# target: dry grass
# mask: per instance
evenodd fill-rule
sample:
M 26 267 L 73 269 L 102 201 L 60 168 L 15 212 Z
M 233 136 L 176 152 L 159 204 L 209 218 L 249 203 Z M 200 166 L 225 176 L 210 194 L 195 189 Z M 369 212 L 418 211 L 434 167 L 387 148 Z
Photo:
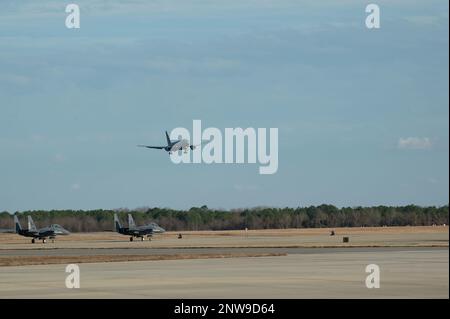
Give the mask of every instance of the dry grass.
M 169 260 L 192 259 L 226 258 L 247 257 L 285 256 L 288 254 L 282 253 L 231 253 L 227 254 L 186 254 L 164 255 L 104 255 L 70 256 L 12 256 L 0 257 L 0 266 L 16 266 L 33 265 L 56 264 L 85 263 L 116 262 L 139 261 L 150 261 Z
M 171 231 L 155 236 L 155 239 L 163 240 L 167 238 L 176 238 L 180 233 L 185 237 L 189 238 L 216 237 L 240 237 L 244 236 L 253 237 L 257 237 L 261 236 L 268 237 L 274 236 L 275 237 L 310 236 L 329 234 L 331 230 L 335 231 L 337 235 L 343 235 L 392 234 L 417 234 L 448 233 L 449 229 L 448 226 L 403 226 L 401 227 L 354 227 L 332 228 L 311 228 L 289 229 L 267 229 L 247 230 L 249 231 L 241 230 L 207 231 Z M 128 237 L 112 232 L 106 231 L 104 232 L 80 233 L 73 233 L 69 236 L 62 236 L 57 238 L 58 242 L 73 241 L 84 240 L 82 241 L 100 240 L 124 240 Z M 23 242 L 24 237 L 20 237 L 15 234 L 4 233 L 0 233 L 0 243 L 7 243 L 10 241 L 18 241 Z
M 58 237 L 54 243 L 50 242 L 43 244 L 39 241 L 35 244 L 30 243 L 31 239 L 12 234 L 0 234 L 0 251 L 23 249 L 52 249 L 71 248 L 90 249 L 133 248 L 205 248 L 226 247 L 230 248 L 241 247 L 347 247 L 421 247 L 448 247 L 449 241 L 449 226 L 420 226 L 406 227 L 372 227 L 334 228 L 336 236 L 330 236 L 331 228 L 299 229 L 274 229 L 260 230 L 202 231 L 169 232 L 159 235 L 155 235 L 152 241 L 139 241 L 129 242 L 128 237 L 112 232 L 80 233 L 74 233 L 69 236 Z M 350 237 L 350 243 L 343 243 L 343 237 Z M 183 239 L 178 239 L 179 232 L 183 235 Z

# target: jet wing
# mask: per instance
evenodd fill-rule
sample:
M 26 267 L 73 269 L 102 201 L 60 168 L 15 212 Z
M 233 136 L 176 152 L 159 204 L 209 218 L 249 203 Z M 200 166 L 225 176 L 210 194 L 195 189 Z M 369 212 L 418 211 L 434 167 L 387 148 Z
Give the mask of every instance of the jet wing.
M 133 230 L 134 234 L 139 235 L 143 235 L 152 234 L 154 229 L 146 226 L 140 226 Z
M 0 233 L 15 233 L 15 230 L 13 229 L 0 229 Z
M 55 232 L 53 230 L 49 229 L 43 229 L 39 230 L 36 234 L 36 235 L 44 237 L 53 236 L 55 236 Z
M 154 146 L 140 145 L 136 145 L 139 147 L 143 147 L 153 149 L 163 149 L 166 147 L 164 146 Z
M 210 140 L 202 141 L 198 144 L 194 145 L 190 144 L 189 146 L 191 149 L 192 150 L 193 150 L 202 145 L 206 143 L 210 143 L 212 140 L 211 138 Z

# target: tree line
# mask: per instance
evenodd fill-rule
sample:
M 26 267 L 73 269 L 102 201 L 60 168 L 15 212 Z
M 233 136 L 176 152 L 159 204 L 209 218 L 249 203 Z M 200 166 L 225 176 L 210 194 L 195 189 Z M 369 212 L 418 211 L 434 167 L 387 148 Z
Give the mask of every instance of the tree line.
M 138 225 L 155 222 L 169 231 L 196 230 L 213 230 L 254 229 L 312 228 L 329 227 L 361 227 L 384 226 L 420 226 L 449 224 L 449 206 L 434 207 L 436 206 L 423 207 L 414 205 L 400 206 L 348 207 L 338 208 L 332 205 L 291 208 L 280 208 L 260 207 L 245 209 L 224 210 L 210 209 L 206 206 L 198 207 L 193 207 L 188 210 L 177 210 L 166 208 L 140 208 L 132 210 L 125 209 L 109 210 L 53 210 L 47 211 L 41 210 L 16 212 L 23 226 L 26 226 L 26 216 L 31 215 L 37 226 L 42 227 L 55 223 L 59 224 L 73 232 L 88 232 L 113 230 L 113 214 L 117 213 L 123 224 L 126 224 L 128 213 L 132 214 Z M 8 212 L 0 212 L 0 228 L 13 228 L 14 226 L 12 214 Z

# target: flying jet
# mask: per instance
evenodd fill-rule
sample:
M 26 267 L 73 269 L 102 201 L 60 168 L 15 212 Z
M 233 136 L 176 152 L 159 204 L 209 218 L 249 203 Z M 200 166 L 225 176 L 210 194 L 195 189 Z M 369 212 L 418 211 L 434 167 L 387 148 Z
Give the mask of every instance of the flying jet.
M 28 216 L 28 229 L 22 229 L 21 225 L 17 216 L 15 214 L 14 218 L 15 226 L 15 232 L 22 236 L 28 237 L 32 237 L 31 243 L 35 243 L 36 239 L 42 240 L 43 243 L 46 243 L 47 238 L 54 240 L 57 235 L 68 235 L 71 233 L 65 229 L 61 226 L 57 224 L 53 224 L 47 227 L 37 229 L 31 216 Z
M 131 214 L 128 214 L 128 227 L 122 227 L 122 226 L 118 217 L 117 214 L 114 214 L 114 220 L 115 228 L 116 232 L 121 234 L 130 236 L 130 241 L 133 241 L 134 238 L 141 238 L 141 241 L 144 241 L 146 235 L 151 241 L 151 237 L 155 234 L 159 233 L 163 233 L 166 231 L 155 223 L 151 223 L 147 225 L 137 227 Z
M 153 149 L 159 149 L 164 150 L 169 153 L 169 155 L 177 151 L 184 151 L 184 153 L 187 153 L 188 149 L 194 150 L 196 147 L 195 145 L 191 145 L 188 140 L 184 139 L 176 140 L 170 140 L 169 135 L 166 130 L 165 133 L 167 142 L 167 146 L 156 146 L 140 145 L 136 145 L 139 147 L 143 147 Z

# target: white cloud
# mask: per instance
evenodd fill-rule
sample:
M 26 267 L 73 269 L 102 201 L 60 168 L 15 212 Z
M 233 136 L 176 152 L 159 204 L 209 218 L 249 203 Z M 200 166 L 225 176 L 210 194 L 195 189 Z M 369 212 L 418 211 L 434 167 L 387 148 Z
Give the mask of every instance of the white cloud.
M 66 160 L 65 156 L 62 154 L 59 153 L 54 156 L 54 160 L 57 162 L 62 162 Z
M 244 185 L 236 184 L 235 186 L 234 184 L 234 189 L 240 192 L 255 191 L 259 189 L 257 185 Z
M 241 63 L 237 60 L 234 60 L 218 58 L 210 58 L 199 60 L 190 59 L 182 58 L 170 58 L 166 57 L 160 58 L 156 57 L 143 63 L 143 67 L 152 70 L 168 72 L 188 72 L 193 70 L 208 71 L 212 72 L 219 71 L 226 71 L 235 69 L 239 67 Z
M 419 138 L 421 137 L 409 137 L 405 138 L 400 138 L 398 141 L 398 148 L 401 149 L 409 149 L 422 150 L 429 149 L 432 147 L 432 143 L 430 139 L 427 137 Z
M 411 17 L 406 17 L 405 20 L 411 23 L 419 26 L 423 26 L 438 25 L 441 20 L 442 19 L 438 16 L 409 16 Z
M 4 75 L 0 75 L 0 82 L 5 82 L 5 83 L 14 85 L 19 86 L 24 86 L 31 83 L 31 78 L 27 76 L 16 74 L 2 74 Z
M 32 141 L 32 142 L 37 143 L 44 142 L 46 139 L 46 137 L 42 135 L 38 134 L 34 134 L 30 137 Z

